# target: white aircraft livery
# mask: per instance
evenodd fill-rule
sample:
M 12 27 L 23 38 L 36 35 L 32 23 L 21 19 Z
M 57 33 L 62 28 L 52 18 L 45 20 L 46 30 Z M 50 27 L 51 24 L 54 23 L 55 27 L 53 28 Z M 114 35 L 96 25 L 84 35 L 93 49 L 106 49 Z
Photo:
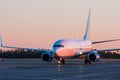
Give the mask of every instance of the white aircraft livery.
M 109 40 L 101 41 L 91 42 L 93 41 L 88 40 L 88 36 L 89 30 L 90 20 L 91 10 L 89 10 L 88 18 L 87 22 L 86 29 L 83 39 L 79 40 L 69 39 L 61 39 L 56 41 L 53 45 L 52 50 L 44 50 L 44 51 L 41 56 L 41 59 L 44 61 L 50 62 L 54 59 L 56 59 L 58 64 L 65 64 L 65 59 L 73 59 L 77 58 L 81 59 L 79 58 L 84 58 L 84 63 L 87 64 L 87 63 L 91 64 L 91 62 L 95 62 L 99 61 L 100 57 L 101 56 L 97 53 L 100 51 L 107 51 L 120 50 L 120 48 L 109 49 L 101 50 L 96 50 L 92 48 L 93 44 L 102 43 L 107 42 L 120 40 L 120 39 Z M 1 47 L 8 48 L 24 49 L 31 50 L 38 50 L 38 51 L 41 49 L 31 48 L 25 48 L 10 46 L 4 46 L 2 43 L 2 37 L 0 37 L 0 43 Z

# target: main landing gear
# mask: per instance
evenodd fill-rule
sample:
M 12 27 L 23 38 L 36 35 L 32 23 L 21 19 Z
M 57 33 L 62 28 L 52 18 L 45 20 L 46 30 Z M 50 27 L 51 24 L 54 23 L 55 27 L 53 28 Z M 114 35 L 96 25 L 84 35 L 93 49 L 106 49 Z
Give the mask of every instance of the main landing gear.
M 84 63 L 86 64 L 90 63 L 88 64 L 91 64 L 91 62 L 92 61 L 88 60 L 88 56 L 86 54 Z
M 87 64 L 87 63 L 92 64 L 90 63 L 92 62 L 87 59 L 85 59 L 84 63 Z
M 57 63 L 58 65 L 65 64 L 65 60 L 61 58 L 60 57 L 57 61 Z

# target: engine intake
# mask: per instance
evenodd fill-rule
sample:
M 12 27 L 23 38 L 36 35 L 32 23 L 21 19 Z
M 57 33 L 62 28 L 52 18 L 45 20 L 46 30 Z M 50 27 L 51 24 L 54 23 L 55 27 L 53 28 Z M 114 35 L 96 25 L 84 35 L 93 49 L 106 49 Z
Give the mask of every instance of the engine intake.
M 99 60 L 100 59 L 100 55 L 96 52 L 98 51 L 93 51 L 89 53 L 88 56 L 88 60 L 91 61 L 95 62 Z
M 46 51 L 41 55 L 41 59 L 44 61 L 45 61 L 49 62 L 53 60 L 53 57 L 51 52 L 50 51 Z

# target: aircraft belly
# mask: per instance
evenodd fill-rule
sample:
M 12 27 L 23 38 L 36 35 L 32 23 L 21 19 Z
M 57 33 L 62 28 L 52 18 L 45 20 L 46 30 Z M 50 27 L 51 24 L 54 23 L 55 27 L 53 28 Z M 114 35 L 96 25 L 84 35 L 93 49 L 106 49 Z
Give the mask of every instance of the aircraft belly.
M 66 48 L 64 49 L 58 50 L 56 54 L 57 54 L 58 57 L 65 58 L 73 58 L 71 57 L 75 56 L 75 54 L 78 49 L 77 48 L 73 49 Z

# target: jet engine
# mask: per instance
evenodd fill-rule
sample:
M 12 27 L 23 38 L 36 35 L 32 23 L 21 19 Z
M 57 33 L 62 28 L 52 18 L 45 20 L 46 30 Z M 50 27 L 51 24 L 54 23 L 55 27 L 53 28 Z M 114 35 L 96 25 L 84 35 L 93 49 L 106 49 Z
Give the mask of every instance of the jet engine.
M 91 51 L 88 55 L 88 57 L 87 57 L 89 61 L 95 62 L 99 60 L 100 58 L 100 56 L 97 51 Z
M 42 53 L 44 54 L 41 55 L 41 59 L 44 61 L 45 61 L 49 62 L 53 60 L 52 52 L 50 51 L 46 51 Z

